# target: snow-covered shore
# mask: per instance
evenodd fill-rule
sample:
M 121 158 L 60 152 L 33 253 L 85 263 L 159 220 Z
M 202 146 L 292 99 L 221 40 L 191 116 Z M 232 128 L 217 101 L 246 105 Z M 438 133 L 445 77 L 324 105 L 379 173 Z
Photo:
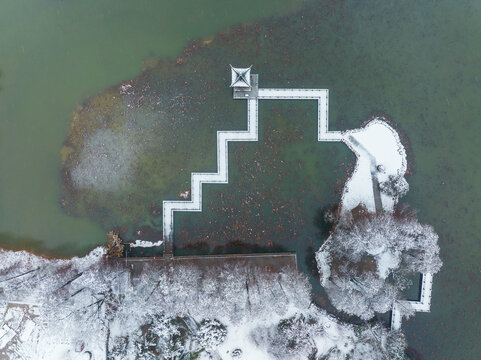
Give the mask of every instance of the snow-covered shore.
M 85 257 L 66 260 L 50 260 L 24 252 L 0 251 L 0 307 L 3 312 L 0 336 L 0 355 L 12 359 L 88 359 L 91 353 L 93 359 L 105 359 L 108 352 L 111 359 L 133 359 L 142 348 L 145 354 L 155 348 L 168 358 L 199 352 L 199 359 L 306 359 L 313 351 L 330 359 L 337 359 L 358 353 L 383 351 L 377 339 L 393 342 L 391 334 L 379 327 L 367 329 L 340 322 L 311 303 L 309 282 L 293 268 L 285 268 L 279 273 L 246 264 L 237 266 L 227 265 L 209 269 L 186 265 L 175 266 L 146 264 L 140 274 L 133 275 L 131 268 L 122 261 L 114 262 L 105 260 L 105 250 L 99 247 Z M 226 337 L 199 328 L 206 322 L 217 321 L 226 330 Z M 404 344 L 402 335 L 397 333 L 396 341 Z M 299 344 L 290 348 L 291 343 Z
M 341 215 L 350 211 L 362 203 L 370 212 L 376 212 L 375 195 L 372 191 L 376 191 L 374 181 L 378 184 L 388 181 L 390 176 L 397 177 L 404 177 L 407 167 L 406 152 L 401 142 L 398 134 L 387 122 L 380 118 L 375 118 L 368 123 L 363 127 L 359 129 L 345 131 L 343 135 L 343 142 L 353 151 L 357 158 L 355 170 L 344 186 L 341 202 Z M 380 198 L 383 211 L 392 211 L 397 201 L 397 197 L 380 192 Z

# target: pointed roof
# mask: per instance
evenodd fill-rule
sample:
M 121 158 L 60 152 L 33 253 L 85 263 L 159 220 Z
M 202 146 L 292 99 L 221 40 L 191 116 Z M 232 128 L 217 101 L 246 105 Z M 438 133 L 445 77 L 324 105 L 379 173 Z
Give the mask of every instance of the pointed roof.
M 250 82 L 250 76 L 251 66 L 248 68 L 236 68 L 231 65 L 231 72 L 232 78 L 230 87 L 234 87 L 249 88 L 251 87 Z

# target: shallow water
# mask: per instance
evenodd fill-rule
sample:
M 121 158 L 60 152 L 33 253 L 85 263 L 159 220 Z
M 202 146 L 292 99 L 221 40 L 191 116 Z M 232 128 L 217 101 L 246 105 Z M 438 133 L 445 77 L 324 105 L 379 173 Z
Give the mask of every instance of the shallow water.
M 265 22 L 280 29 L 286 26 L 295 30 L 266 37 L 264 33 L 253 35 L 255 46 L 247 42 L 240 57 L 253 62 L 262 87 L 325 87 L 330 89 L 330 122 L 334 129 L 359 127 L 372 111 L 387 113 L 399 128 L 408 148 L 412 174 L 408 179 L 411 190 L 403 201 L 420 210 L 419 217 L 422 222 L 433 225 L 439 234 L 444 269 L 434 277 L 432 313 L 419 315 L 403 324 L 410 345 L 426 359 L 477 359 L 481 350 L 479 341 L 481 248 L 479 135 L 481 131 L 481 69 L 481 6 L 480 2 L 447 0 L 434 3 L 421 1 L 406 4 L 395 1 L 345 2 L 321 2 L 321 6 L 282 20 L 271 19 Z M 246 7 L 245 18 L 215 16 L 225 10 L 214 5 L 201 16 L 181 2 L 177 11 L 187 22 L 179 24 L 173 10 L 162 12 L 164 22 L 159 22 L 151 6 L 129 6 L 112 2 L 45 2 L 35 5 L 11 1 L 0 4 L 0 68 L 3 72 L 0 94 L 0 229 L 2 246 L 16 246 L 21 240 L 30 248 L 55 254 L 82 254 L 86 249 L 103 242 L 105 229 L 90 220 L 73 218 L 63 214 L 57 204 L 61 196 L 60 171 L 60 149 L 68 130 L 72 112 L 86 97 L 139 73 L 142 59 L 152 55 L 175 57 L 191 37 L 206 37 L 229 24 L 270 14 L 272 9 L 264 2 Z M 321 218 L 323 210 L 339 201 L 337 191 L 345 174 L 343 163 L 352 163 L 353 157 L 341 144 L 318 143 L 315 139 L 315 118 L 310 104 L 281 102 L 260 102 L 260 139 L 270 139 L 256 143 L 231 145 L 231 181 L 229 185 L 205 186 L 205 211 L 201 214 L 179 214 L 176 218 L 178 253 L 223 251 L 297 250 L 300 269 L 310 272 L 313 252 L 326 236 L 326 227 Z M 220 101 L 235 114 L 243 114 L 242 104 L 234 104 L 226 87 Z M 257 187 L 274 193 L 266 200 L 261 197 L 247 198 Z M 220 63 L 228 63 L 233 53 L 219 51 L 213 50 Z M 211 232 L 215 232 L 217 244 L 201 244 Z M 285 135 L 299 133 L 304 135 L 285 145 Z M 250 236 L 264 228 L 270 231 L 269 237 Z M 278 210 L 283 201 L 297 212 Z M 242 119 L 235 119 L 225 127 L 237 126 Z M 248 181 L 254 167 L 257 181 Z M 222 195 L 229 206 L 219 207 Z M 301 56 L 285 57 L 285 51 Z M 285 160 L 287 164 L 274 163 L 275 159 Z

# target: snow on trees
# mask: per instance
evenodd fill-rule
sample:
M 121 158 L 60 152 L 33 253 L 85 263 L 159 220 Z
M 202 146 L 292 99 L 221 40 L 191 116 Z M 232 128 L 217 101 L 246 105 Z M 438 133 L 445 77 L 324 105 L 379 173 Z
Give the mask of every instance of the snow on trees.
M 343 216 L 329 238 L 316 254 L 321 281 L 331 301 L 336 308 L 348 314 L 358 316 L 363 319 L 371 319 L 376 311 L 382 313 L 389 310 L 396 299 L 400 298 L 400 292 L 410 284 L 408 276 L 414 273 L 437 273 L 442 265 L 439 255 L 438 237 L 432 227 L 420 224 L 415 218 L 385 213 L 378 214 L 358 213 Z
M 397 293 L 394 287 L 371 273 L 367 273 L 359 276 L 352 277 L 348 274 L 334 275 L 331 281 L 325 289 L 332 303 L 338 309 L 350 315 L 354 315 L 358 316 L 362 319 L 367 320 L 373 317 L 375 312 L 383 313 L 389 311 L 397 297 Z
M 133 276 L 130 267 L 122 261 L 105 258 L 105 250 L 97 249 L 85 257 L 62 260 L 46 259 L 23 252 L 0 251 L 0 307 L 5 308 L 21 298 L 34 315 L 14 321 L 9 318 L 3 319 L 0 328 L 14 327 L 18 330 L 5 344 L 1 343 L 0 353 L 8 353 L 9 359 L 58 359 L 87 357 L 90 353 L 95 358 L 122 359 L 178 359 L 184 357 L 212 358 L 271 359 L 282 358 L 280 354 L 285 350 L 290 359 L 298 359 L 314 353 L 322 358 L 330 351 L 345 355 L 352 351 L 356 338 L 354 325 L 341 323 L 311 303 L 309 282 L 293 268 L 285 268 L 278 272 L 271 272 L 259 267 L 242 264 L 221 266 L 209 269 L 188 265 L 146 264 L 140 274 Z M 23 326 L 13 325 L 25 321 Z
M 198 324 L 192 317 L 167 317 L 161 313 L 157 313 L 151 319 L 147 318 L 138 324 L 138 328 L 120 336 L 112 335 L 111 346 L 109 350 L 112 360 L 124 357 L 129 358 L 156 359 L 188 359 L 194 354 L 208 353 L 215 350 L 218 346 L 224 342 L 227 334 L 227 329 L 222 323 L 214 319 L 204 319 Z
M 196 335 L 197 340 L 202 348 L 209 349 L 214 349 L 218 346 L 225 341 L 227 333 L 225 326 L 217 320 L 213 319 L 214 320 L 204 320 L 201 322 Z
M 372 324 L 359 326 L 342 323 L 329 316 L 322 310 L 316 310 L 297 313 L 269 327 L 259 327 L 252 332 L 251 336 L 260 347 L 265 347 L 273 359 L 288 360 L 294 359 L 353 360 L 405 360 L 404 353 L 407 344 L 401 331 L 391 331 L 378 324 Z
M 405 350 L 407 345 L 404 335 L 399 331 L 390 331 L 379 325 L 368 325 L 359 327 L 356 330 L 356 334 L 352 351 L 350 355 L 350 359 L 357 360 L 369 359 L 372 360 L 408 360 L 405 354 Z
M 350 337 L 349 348 L 347 353 L 343 351 L 338 347 L 331 348 L 325 356 L 320 358 L 323 360 L 367 360 L 409 360 L 405 354 L 405 350 L 407 345 L 404 334 L 399 331 L 390 331 L 376 323 L 375 325 L 354 326 L 354 334 Z
M 252 336 L 264 342 L 267 347 L 269 353 L 273 355 L 275 359 L 284 359 L 289 360 L 295 358 L 308 358 L 313 356 L 317 351 L 316 343 L 314 339 L 323 333 L 323 326 L 317 319 L 311 316 L 307 317 L 303 314 L 295 314 L 293 317 L 281 320 L 277 325 L 269 328 L 260 328 L 255 331 Z
M 390 196 L 399 198 L 404 196 L 409 190 L 409 185 L 404 176 L 400 175 L 389 175 L 388 180 L 380 183 L 379 187 L 381 191 Z

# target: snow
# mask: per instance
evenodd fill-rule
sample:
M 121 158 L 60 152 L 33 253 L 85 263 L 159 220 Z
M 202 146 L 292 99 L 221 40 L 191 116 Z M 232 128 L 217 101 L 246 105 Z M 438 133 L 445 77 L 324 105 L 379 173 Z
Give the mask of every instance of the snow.
M 338 348 L 342 353 L 347 354 L 352 348 L 352 341 L 346 341 L 347 339 L 355 337 L 354 332 L 354 327 L 349 327 L 344 324 L 339 322 L 330 316 L 326 316 L 324 319 L 324 327 L 325 333 L 321 336 L 317 336 L 315 340 L 319 354 L 326 354 L 334 348 Z
M 369 213 L 392 213 L 399 198 L 409 191 L 409 185 L 404 177 L 407 169 L 406 153 L 397 133 L 383 118 L 375 118 L 362 128 L 343 132 L 342 140 L 355 153 L 357 160 L 354 172 L 345 184 L 341 198 L 340 211 L 340 220 L 349 218 L 352 210 L 360 205 L 364 206 Z M 431 298 L 432 274 L 440 270 L 442 263 L 439 257 L 439 248 L 437 244 L 437 236 L 431 228 L 418 224 L 407 224 L 401 225 L 408 234 L 423 233 L 423 241 L 411 241 L 408 235 L 403 237 L 403 243 L 388 247 L 388 243 L 395 244 L 388 234 L 383 234 L 384 238 L 374 233 L 367 237 L 369 242 L 359 243 L 359 247 L 375 258 L 378 278 L 384 280 L 401 265 L 401 253 L 407 249 L 415 250 L 417 256 L 413 254 L 409 256 L 406 269 L 415 272 L 421 271 L 423 275 L 423 282 L 421 294 L 421 301 L 412 301 L 400 300 L 394 302 L 391 327 L 394 331 L 400 329 L 402 317 L 411 315 L 416 311 L 429 311 Z M 316 258 L 321 276 L 321 284 L 328 289 L 331 285 L 330 250 L 333 241 L 331 235 L 316 254 Z M 362 299 L 346 304 L 343 298 L 338 297 L 334 305 L 339 309 L 345 310 L 349 309 L 361 317 L 366 314 L 360 311 L 358 305 Z M 354 235 L 351 240 L 351 247 L 356 240 Z M 391 220 L 385 218 L 386 224 Z M 338 281 L 338 285 L 342 286 L 342 282 Z M 331 297 L 337 293 L 331 293 Z
M 93 320 L 85 328 L 82 323 L 74 313 L 90 296 L 87 291 L 76 294 L 77 286 L 82 286 L 83 277 L 77 278 L 62 289 L 63 284 L 74 278 L 73 274 L 86 273 L 86 283 L 93 281 L 105 252 L 105 248 L 97 248 L 86 256 L 69 259 L 48 259 L 25 252 L 0 251 L 0 275 L 1 287 L 4 292 L 5 296 L 0 297 L 0 305 L 6 309 L 2 321 L 2 328 L 11 328 L 13 333 L 9 332 L 9 338 L 4 338 L 0 350 L 0 359 L 3 355 L 10 359 L 89 359 L 88 355 L 85 351 L 90 351 L 94 358 L 102 358 L 105 354 L 105 347 L 99 341 L 102 337 L 102 325 L 99 319 Z M 75 353 L 75 344 L 80 338 L 86 344 L 84 353 Z M 71 298 L 65 298 L 65 292 L 68 288 L 72 288 Z
M 348 212 L 361 204 L 365 206 L 369 212 L 376 212 L 375 202 L 373 194 L 373 176 L 380 183 L 388 180 L 390 175 L 397 176 L 404 176 L 406 169 L 406 153 L 397 133 L 389 124 L 380 118 L 376 118 L 362 128 L 344 132 L 343 140 L 356 155 L 357 161 L 355 169 L 349 180 L 345 184 L 341 201 L 341 214 Z M 396 197 L 390 196 L 381 192 L 380 195 L 382 206 L 384 211 L 392 211 L 397 201 Z
M 163 240 L 160 240 L 156 242 L 147 241 L 138 239 L 133 242 L 134 243 L 129 243 L 129 246 L 132 247 L 151 247 L 160 246 L 163 244 Z
M 256 328 L 265 325 L 274 325 L 278 319 L 277 315 L 274 318 L 268 319 L 249 319 L 252 321 L 240 323 L 236 325 L 230 322 L 227 324 L 228 334 L 225 341 L 218 349 L 220 354 L 230 355 L 235 349 L 242 349 L 242 359 L 272 359 L 265 349 L 262 349 L 252 342 L 250 338 L 250 333 Z
M 220 354 L 230 354 L 236 349 L 242 349 L 242 359 L 261 359 L 259 360 L 277 359 L 273 355 L 269 353 L 267 348 L 261 344 L 256 343 L 253 333 L 259 329 L 276 328 L 278 323 L 283 319 L 294 317 L 297 315 L 303 314 L 307 317 L 315 318 L 325 330 L 325 332 L 312 337 L 317 349 L 317 355 L 325 355 L 331 350 L 335 348 L 341 349 L 344 354 L 348 353 L 353 346 L 350 346 L 354 333 L 352 325 L 340 323 L 322 310 L 313 308 L 309 309 L 304 309 L 291 305 L 283 316 L 272 314 L 270 316 L 251 319 L 247 322 L 236 324 L 229 323 L 228 330 L 228 336 L 225 342 L 218 349 Z M 298 359 L 304 359 L 304 356 L 299 356 Z
M 309 282 L 293 268 L 286 268 L 277 273 L 271 273 L 253 265 L 225 265 L 209 269 L 179 264 L 175 266 L 147 263 L 140 274 L 133 277 L 129 266 L 123 261 L 108 263 L 104 260 L 105 248 L 97 248 L 86 256 L 69 259 L 47 259 L 24 252 L 0 251 L 0 263 L 5 264 L 0 272 L 0 279 L 5 296 L 0 297 L 0 306 L 6 309 L 2 322 L 0 357 L 5 353 L 9 359 L 55 360 L 60 359 L 88 359 L 90 352 L 95 359 L 105 359 L 108 332 L 110 347 L 127 339 L 130 343 L 121 353 L 120 358 L 136 358 L 138 340 L 145 338 L 139 328 L 158 318 L 167 338 L 177 331 L 170 323 L 170 319 L 183 318 L 194 336 L 176 351 L 196 352 L 199 335 L 212 347 L 205 350 L 199 358 L 208 359 L 210 355 L 222 359 L 232 359 L 233 352 L 239 348 L 242 352 L 242 359 L 276 359 L 272 341 L 277 339 L 263 336 L 267 334 L 276 334 L 280 321 L 292 318 L 315 319 L 317 331 L 312 331 L 307 323 L 302 329 L 320 356 L 334 350 L 347 355 L 356 340 L 354 325 L 340 323 L 324 311 L 311 304 Z M 290 359 L 303 358 L 308 355 L 301 349 L 287 349 Z M 217 329 L 212 324 L 222 324 L 227 333 Z M 20 298 L 24 299 L 23 304 L 14 301 Z
M 320 281 L 321 279 L 321 285 L 325 286 L 326 283 L 331 274 L 330 267 L 330 265 L 329 252 L 324 250 L 329 246 L 329 240 L 326 240 L 326 241 L 321 248 L 316 254 L 316 261 L 318 265 L 320 271 L 319 271 L 321 276 Z
M 385 279 L 389 276 L 391 269 L 395 269 L 399 266 L 400 260 L 399 256 L 389 251 L 385 251 L 376 256 L 377 270 L 380 278 Z
M 36 326 L 35 322 L 30 319 L 26 319 L 24 323 L 24 327 L 23 330 L 19 336 L 19 340 L 22 342 L 23 342 L 27 341 L 34 330 L 35 326 Z
M 14 338 L 16 334 L 14 330 L 9 327 L 8 325 L 4 324 L 0 331 L 0 350 L 4 348 L 8 343 L 9 342 Z

